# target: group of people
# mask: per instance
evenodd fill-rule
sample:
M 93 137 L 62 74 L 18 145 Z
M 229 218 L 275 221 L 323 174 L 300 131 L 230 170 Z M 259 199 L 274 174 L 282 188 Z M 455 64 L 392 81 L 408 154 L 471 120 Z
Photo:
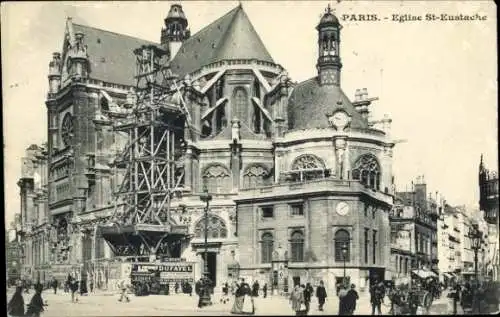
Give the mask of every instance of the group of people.
M 37 317 L 44 311 L 44 307 L 48 305 L 44 301 L 41 295 L 44 288 L 42 284 L 39 281 L 34 285 L 35 293 L 26 308 L 23 296 L 23 290 L 25 290 L 25 285 L 24 287 L 20 281 L 17 285 L 14 293 L 7 305 L 7 311 L 10 316 L 14 316 L 18 317 L 22 316 Z
M 296 315 L 305 315 L 309 314 L 311 301 L 314 293 L 314 289 L 309 282 L 306 284 L 299 284 L 295 285 L 295 286 L 290 294 L 290 302 L 292 310 L 294 311 Z M 318 300 L 318 310 L 323 312 L 323 307 L 325 303 L 327 295 L 326 290 L 324 286 L 324 282 L 320 281 L 319 285 L 316 289 L 316 296 Z

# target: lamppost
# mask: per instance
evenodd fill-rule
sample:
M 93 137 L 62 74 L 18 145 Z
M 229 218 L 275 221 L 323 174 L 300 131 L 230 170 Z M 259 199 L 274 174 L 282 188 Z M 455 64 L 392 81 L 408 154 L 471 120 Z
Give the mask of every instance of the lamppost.
M 474 273 L 476 282 L 476 286 L 473 290 L 473 307 L 475 312 L 478 312 L 478 308 L 479 304 L 477 297 L 478 269 L 478 253 L 481 248 L 482 236 L 482 232 L 478 228 L 478 224 L 473 224 L 469 231 L 469 237 L 471 241 L 471 247 L 474 252 Z
M 478 225 L 477 224 L 473 224 L 469 231 L 469 237 L 471 240 L 471 248 L 473 249 L 474 253 L 474 259 L 475 267 L 474 269 L 475 279 L 478 280 L 478 253 L 481 248 L 482 236 L 482 232 L 478 229 Z
M 343 282 L 344 286 L 348 286 L 346 284 L 346 257 L 348 249 L 347 244 L 348 243 L 344 242 L 341 247 L 341 251 L 343 256 Z
M 206 203 L 204 210 L 204 270 L 202 280 L 202 285 L 200 298 L 201 306 L 206 306 L 211 305 L 211 295 L 210 297 L 211 289 L 211 282 L 207 275 L 209 275 L 208 268 L 208 216 L 209 204 L 212 199 L 212 195 L 208 194 L 208 190 L 205 185 L 202 193 L 200 196 L 200 200 Z

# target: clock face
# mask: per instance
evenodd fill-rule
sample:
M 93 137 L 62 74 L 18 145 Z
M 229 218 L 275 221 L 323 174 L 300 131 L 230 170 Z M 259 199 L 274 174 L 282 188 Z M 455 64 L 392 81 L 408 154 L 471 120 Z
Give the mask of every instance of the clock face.
M 338 128 L 342 128 L 346 126 L 349 122 L 349 118 L 347 114 L 343 111 L 339 111 L 335 113 L 334 112 L 332 119 L 331 119 L 334 126 Z
M 71 143 L 72 138 L 74 132 L 73 119 L 72 115 L 68 113 L 64 116 L 61 128 L 61 135 L 63 142 L 65 146 L 69 146 Z
M 349 210 L 349 205 L 345 202 L 339 202 L 336 207 L 336 211 L 339 215 L 344 216 L 348 214 Z

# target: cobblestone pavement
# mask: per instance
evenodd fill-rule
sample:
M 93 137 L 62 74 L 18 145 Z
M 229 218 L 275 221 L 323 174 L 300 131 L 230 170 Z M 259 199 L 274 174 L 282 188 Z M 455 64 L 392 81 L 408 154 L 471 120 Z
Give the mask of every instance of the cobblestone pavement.
M 225 304 L 220 303 L 220 298 L 217 294 L 213 298 L 214 305 L 201 309 L 197 308 L 197 297 L 181 294 L 167 296 L 163 295 L 155 295 L 140 297 L 130 296 L 131 302 L 127 303 L 118 302 L 119 293 L 102 292 L 80 297 L 79 303 L 71 303 L 70 294 L 61 292 L 55 295 L 49 290 L 43 292 L 43 297 L 48 305 L 42 317 L 101 316 L 161 316 L 170 315 L 191 316 L 230 315 L 232 301 Z M 256 315 L 294 315 L 286 298 L 275 296 L 264 298 L 256 298 Z M 338 299 L 334 297 L 329 297 L 326 302 L 323 312 L 318 311 L 316 299 L 312 299 L 310 315 L 338 315 Z M 451 313 L 446 296 L 436 300 L 428 313 L 434 315 Z M 371 308 L 368 297 L 361 297 L 357 304 L 356 315 L 371 315 Z M 387 301 L 387 306 L 382 304 L 382 314 L 388 314 L 390 307 Z M 24 295 L 25 303 L 29 303 L 34 291 Z M 12 290 L 7 292 L 8 300 L 12 295 Z

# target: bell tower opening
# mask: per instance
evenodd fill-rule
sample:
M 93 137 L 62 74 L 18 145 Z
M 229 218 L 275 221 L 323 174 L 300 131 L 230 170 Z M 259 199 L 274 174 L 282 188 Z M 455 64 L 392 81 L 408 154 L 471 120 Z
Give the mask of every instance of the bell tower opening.
M 161 45 L 168 47 L 170 59 L 173 59 L 179 50 L 182 45 L 183 41 L 190 37 L 190 31 L 188 28 L 188 21 L 182 8 L 181 4 L 173 4 L 170 9 L 167 16 L 164 21 L 165 27 L 161 31 Z
M 339 22 L 338 18 L 334 14 L 329 4 L 316 28 L 318 31 L 318 55 L 317 68 L 319 79 L 321 85 L 331 85 L 340 86 L 340 72 L 342 65 L 340 55 L 340 31 L 342 27 Z

